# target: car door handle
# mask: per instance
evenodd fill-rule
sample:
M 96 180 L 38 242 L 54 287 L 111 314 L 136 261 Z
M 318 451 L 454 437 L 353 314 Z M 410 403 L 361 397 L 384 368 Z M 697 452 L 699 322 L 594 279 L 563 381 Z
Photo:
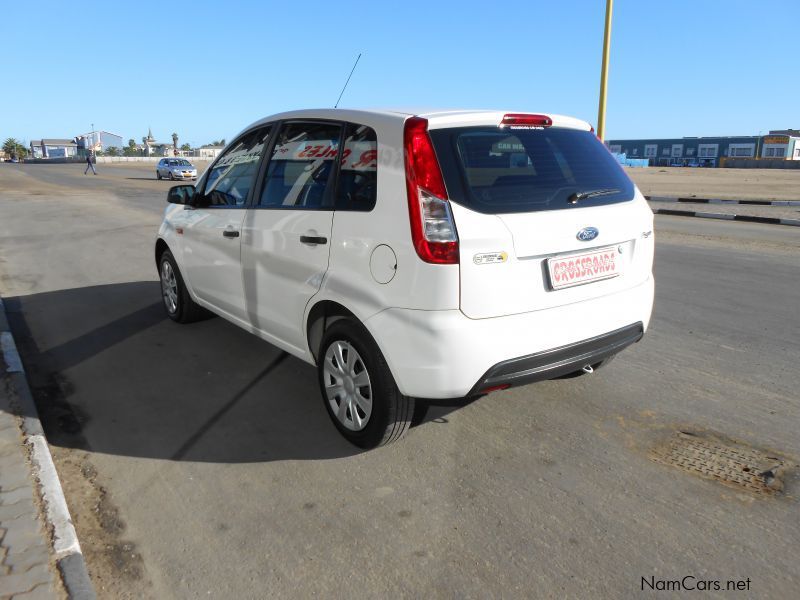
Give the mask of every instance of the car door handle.
M 236 238 L 240 236 L 240 232 L 239 231 L 231 230 L 226 230 L 224 231 L 223 232 L 223 236 L 227 238 Z
M 327 244 L 327 238 L 320 236 L 313 236 L 301 235 L 300 238 L 301 243 L 312 245 L 323 244 Z

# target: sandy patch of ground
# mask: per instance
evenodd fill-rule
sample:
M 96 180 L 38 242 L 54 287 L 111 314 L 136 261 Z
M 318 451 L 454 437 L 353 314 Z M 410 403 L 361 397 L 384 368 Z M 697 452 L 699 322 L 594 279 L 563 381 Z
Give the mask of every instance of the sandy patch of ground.
M 787 200 L 800 200 L 800 169 L 751 169 L 701 168 L 650 167 L 646 168 L 625 168 L 644 195 L 730 199 Z

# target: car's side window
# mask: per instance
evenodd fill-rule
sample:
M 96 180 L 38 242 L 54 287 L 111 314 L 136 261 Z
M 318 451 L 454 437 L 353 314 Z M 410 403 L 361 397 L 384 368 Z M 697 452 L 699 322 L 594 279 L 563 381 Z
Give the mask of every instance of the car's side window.
M 256 178 L 259 162 L 270 133 L 271 126 L 266 126 L 249 132 L 243 136 L 226 151 L 212 167 L 207 175 L 203 192 L 198 199 L 197 206 L 206 207 L 228 207 L 245 208 L 249 192 Z
M 258 206 L 265 208 L 304 209 L 329 209 L 333 207 L 334 196 L 331 182 L 335 175 L 335 166 L 338 155 L 342 125 L 330 123 L 300 122 L 289 122 L 282 125 L 272 152 L 271 158 L 265 174 L 263 187 Z
M 377 194 L 377 182 L 378 150 L 376 133 L 371 127 L 350 123 L 346 129 L 336 196 L 336 210 L 363 211 L 371 211 L 375 206 Z

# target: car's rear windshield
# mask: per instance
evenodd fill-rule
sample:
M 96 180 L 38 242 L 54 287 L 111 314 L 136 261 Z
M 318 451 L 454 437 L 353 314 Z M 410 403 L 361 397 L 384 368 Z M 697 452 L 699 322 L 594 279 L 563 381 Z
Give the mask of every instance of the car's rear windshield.
M 615 159 L 592 132 L 567 128 L 465 127 L 460 128 L 432 129 L 430 133 L 444 176 L 450 199 L 480 212 L 495 214 L 574 208 L 603 205 L 631 200 L 634 195 L 634 186 Z

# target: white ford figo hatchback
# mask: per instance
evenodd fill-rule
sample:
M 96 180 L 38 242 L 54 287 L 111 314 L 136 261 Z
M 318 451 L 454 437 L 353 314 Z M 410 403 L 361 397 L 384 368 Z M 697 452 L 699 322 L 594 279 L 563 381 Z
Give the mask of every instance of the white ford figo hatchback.
M 549 378 L 591 372 L 644 335 L 653 305 L 653 215 L 642 195 L 585 122 L 564 116 L 490 111 L 407 112 L 325 109 L 279 113 L 248 126 L 207 169 L 196 184 L 173 187 L 155 248 L 165 307 L 170 319 L 185 324 L 209 310 L 316 367 L 323 402 L 337 428 L 352 443 L 366 448 L 394 441 L 408 430 L 416 401 L 472 397 Z

